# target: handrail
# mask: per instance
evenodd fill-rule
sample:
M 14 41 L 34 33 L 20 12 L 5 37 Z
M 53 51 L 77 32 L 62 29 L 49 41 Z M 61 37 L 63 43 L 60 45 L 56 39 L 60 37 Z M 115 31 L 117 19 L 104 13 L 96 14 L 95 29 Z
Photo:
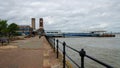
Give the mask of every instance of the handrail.
M 66 54 L 66 57 L 70 59 L 77 67 L 82 68 L 79 66 L 80 65 L 76 63 L 72 58 L 67 55 L 69 54 Z
M 79 53 L 79 51 L 67 45 L 65 46 L 67 47 L 78 53 Z
M 92 57 L 88 55 L 84 55 L 88 58 L 91 59 L 104 66 L 107 66 L 109 68 L 113 68 L 113 67 L 107 64 L 100 61 L 95 58 Z
M 56 48 L 55 47 L 55 41 L 56 43 L 57 48 L 56 46 L 57 52 L 57 59 L 58 57 L 58 53 L 59 55 L 58 49 L 63 52 L 63 68 L 67 67 L 65 65 L 65 64 L 66 61 L 65 56 L 77 66 L 78 68 L 84 68 L 84 57 L 86 57 L 104 66 L 108 68 L 115 68 L 113 67 L 112 66 L 105 63 L 99 60 L 97 60 L 97 59 L 90 56 L 85 53 L 87 52 L 83 50 L 85 49 L 81 49 L 81 51 L 79 51 L 71 47 L 64 42 L 59 41 L 58 38 L 56 41 L 54 37 L 53 41 L 54 39 L 53 44 L 54 42 L 53 48 Z M 80 55 L 81 59 L 81 67 L 79 66 L 80 65 L 76 63 L 72 58 L 68 56 L 68 53 L 67 55 L 65 49 L 66 47 L 71 49 L 72 50 L 76 52 Z M 59 48 L 59 43 L 62 44 L 63 48 L 63 50 Z M 51 43 L 53 42 L 50 42 L 50 38 L 48 37 L 47 37 L 46 37 L 48 41 L 49 39 L 50 44 Z M 52 38 L 51 37 L 51 39 L 52 39 Z M 56 49 L 54 49 L 54 50 L 55 50 Z
M 58 40 L 59 43 L 63 44 L 64 43 Z

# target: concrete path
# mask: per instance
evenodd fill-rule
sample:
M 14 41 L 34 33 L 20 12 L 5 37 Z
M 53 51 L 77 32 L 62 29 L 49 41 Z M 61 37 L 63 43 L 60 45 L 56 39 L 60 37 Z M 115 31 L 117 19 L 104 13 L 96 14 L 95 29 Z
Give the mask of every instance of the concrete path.
M 37 37 L 32 37 L 34 38 L 30 38 L 25 40 L 21 40 L 15 41 L 11 44 L 10 43 L 10 47 L 12 45 L 16 47 L 14 48 L 15 47 L 11 48 L 3 48 L 5 47 L 0 48 L 0 68 L 61 68 L 61 64 L 58 59 L 56 59 L 55 53 L 54 53 L 52 48 L 51 48 L 49 44 L 45 38 L 46 37 L 41 37 L 40 39 Z
M 1 51 L 0 54 L 0 68 L 42 68 L 42 66 L 43 62 L 41 61 L 43 61 L 42 57 L 43 59 L 43 51 L 41 50 L 30 50 L 16 49 L 9 49 L 7 50 Z
M 43 44 L 43 39 L 41 38 L 40 40 L 38 36 L 35 37 L 28 38 L 25 40 L 21 40 L 15 41 L 11 44 L 14 45 L 16 45 L 20 48 L 28 48 L 37 49 L 41 48 L 41 47 Z

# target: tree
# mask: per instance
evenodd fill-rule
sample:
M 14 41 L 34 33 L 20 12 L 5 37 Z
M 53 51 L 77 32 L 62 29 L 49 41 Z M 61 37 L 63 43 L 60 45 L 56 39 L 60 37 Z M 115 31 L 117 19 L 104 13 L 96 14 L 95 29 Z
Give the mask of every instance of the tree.
M 1 36 L 6 35 L 7 31 L 7 25 L 8 27 L 7 20 L 1 20 L 0 18 L 0 34 Z
M 7 27 L 9 37 L 12 36 L 13 36 L 17 33 L 16 32 L 19 28 L 17 24 L 13 23 L 9 25 L 8 28 Z
M 0 36 L 10 36 L 8 37 L 13 36 L 15 35 L 17 30 L 19 29 L 17 24 L 13 23 L 9 25 L 7 24 L 7 20 L 1 20 L 0 18 Z

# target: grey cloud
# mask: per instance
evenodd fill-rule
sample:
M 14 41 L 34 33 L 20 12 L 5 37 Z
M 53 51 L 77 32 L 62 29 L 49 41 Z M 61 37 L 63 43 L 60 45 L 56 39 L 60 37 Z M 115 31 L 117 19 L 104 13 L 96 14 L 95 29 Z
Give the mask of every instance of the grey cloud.
M 59 29 L 63 31 L 82 31 L 98 29 L 112 31 L 110 30 L 116 31 L 120 31 L 118 28 L 120 27 L 120 14 L 119 16 L 120 10 L 120 1 L 118 0 L 82 0 L 68 0 L 70 1 L 64 0 L 26 0 L 28 1 L 22 0 L 0 0 L 0 18 L 4 19 L 8 19 L 8 22 L 15 22 L 19 24 L 31 24 L 30 21 L 32 17 L 35 17 L 37 20 L 37 25 L 38 23 L 38 19 L 43 16 L 45 24 L 45 29 Z M 38 28 L 38 25 L 37 26 Z

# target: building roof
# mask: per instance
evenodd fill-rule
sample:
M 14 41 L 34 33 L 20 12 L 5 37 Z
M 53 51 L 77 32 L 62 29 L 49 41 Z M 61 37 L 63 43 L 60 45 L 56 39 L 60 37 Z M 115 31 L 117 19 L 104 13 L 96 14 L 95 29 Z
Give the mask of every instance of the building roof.
M 103 30 L 99 31 L 90 31 L 93 32 L 107 32 Z
M 23 28 L 27 27 L 32 28 L 28 25 L 18 25 L 19 28 Z

